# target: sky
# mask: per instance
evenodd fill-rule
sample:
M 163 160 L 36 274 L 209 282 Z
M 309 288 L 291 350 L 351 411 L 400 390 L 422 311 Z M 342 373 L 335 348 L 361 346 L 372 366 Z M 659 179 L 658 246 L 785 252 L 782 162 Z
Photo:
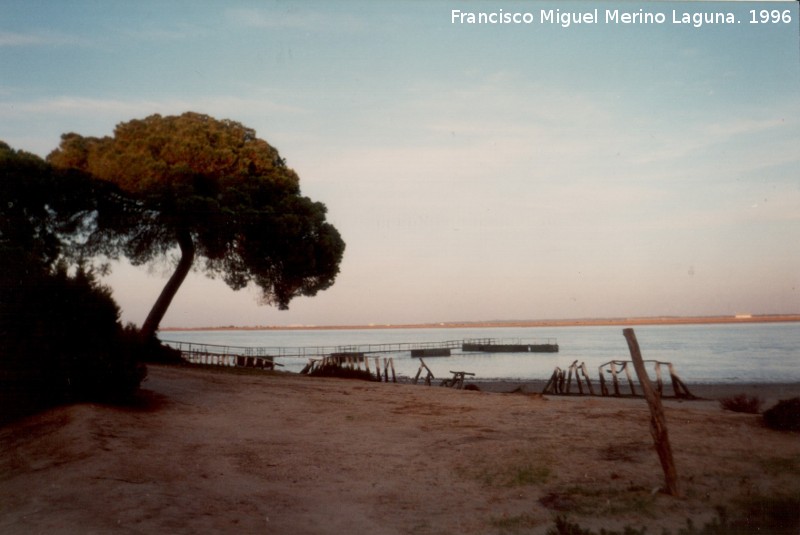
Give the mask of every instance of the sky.
M 116 124 L 154 114 L 177 115 L 190 110 L 240 122 L 274 146 L 299 175 L 303 194 L 324 204 L 347 245 L 336 284 L 314 297 L 294 299 L 287 312 L 259 303 L 257 289 L 234 290 L 198 271 L 189 275 L 162 322 L 162 327 L 398 324 L 458 321 L 800 313 L 800 25 L 797 2 L 720 2 L 362 1 L 28 1 L 4 0 L 0 21 L 0 141 L 43 157 L 57 147 L 62 133 L 111 136 Z M 154 265 L 133 267 L 122 260 L 105 279 L 122 310 L 122 321 L 141 324 L 171 271 L 171 258 Z M 468 24 L 452 11 L 519 15 L 530 23 Z M 614 9 L 635 14 L 665 15 L 662 23 L 617 23 L 605 21 L 605 11 Z M 598 12 L 598 21 L 564 24 L 540 19 L 553 8 L 555 16 Z M 733 13 L 731 24 L 680 23 L 683 15 Z

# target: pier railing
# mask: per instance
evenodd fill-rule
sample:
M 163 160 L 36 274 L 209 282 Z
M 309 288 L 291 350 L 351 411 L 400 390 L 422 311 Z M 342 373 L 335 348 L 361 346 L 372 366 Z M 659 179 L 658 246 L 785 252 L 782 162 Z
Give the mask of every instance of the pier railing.
M 373 353 L 392 353 L 423 349 L 461 348 L 462 340 L 455 340 L 440 342 L 391 343 L 379 344 L 366 344 L 327 346 L 293 347 L 257 347 L 224 345 L 168 340 L 162 340 L 163 343 L 184 353 L 205 353 L 262 357 L 276 357 L 299 358 L 323 357 L 335 354 L 360 353 L 364 354 Z

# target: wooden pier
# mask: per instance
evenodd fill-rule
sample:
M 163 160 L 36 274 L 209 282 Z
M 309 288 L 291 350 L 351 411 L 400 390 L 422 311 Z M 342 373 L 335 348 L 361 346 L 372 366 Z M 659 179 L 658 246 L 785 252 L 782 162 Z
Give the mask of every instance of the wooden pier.
M 422 342 L 299 347 L 256 347 L 234 346 L 165 340 L 163 343 L 181 352 L 184 359 L 193 363 L 228 366 L 241 366 L 271 369 L 277 365 L 275 358 L 289 358 L 322 359 L 343 355 L 367 355 L 400 353 L 409 352 L 412 357 L 450 357 L 454 349 L 465 352 L 512 353 L 550 353 L 558 351 L 558 345 L 554 339 L 524 341 L 519 339 L 505 340 L 490 338 L 451 340 L 439 342 Z
M 209 344 L 192 342 L 162 340 L 163 343 L 182 352 L 188 352 L 213 353 L 226 355 L 267 356 L 274 358 L 319 358 L 337 354 L 360 353 L 364 354 L 387 353 L 399 353 L 415 351 L 434 352 L 443 353 L 447 350 L 458 349 L 463 345 L 463 340 L 453 340 L 438 342 L 423 342 L 343 345 L 335 346 L 279 347 L 253 347 Z
M 462 351 L 467 352 L 511 353 L 554 353 L 559 351 L 559 347 L 555 339 L 525 341 L 520 339 L 504 340 L 488 338 L 481 339 L 468 339 L 463 341 L 462 346 Z

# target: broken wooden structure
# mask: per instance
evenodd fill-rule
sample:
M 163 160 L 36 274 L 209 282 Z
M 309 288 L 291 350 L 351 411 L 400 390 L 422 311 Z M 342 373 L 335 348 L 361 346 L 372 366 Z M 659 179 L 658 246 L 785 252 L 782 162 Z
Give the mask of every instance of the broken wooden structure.
M 585 395 L 596 395 L 594 388 L 587 371 L 585 363 L 578 364 L 576 359 L 566 371 L 556 366 L 542 393 L 547 394 L 568 395 L 572 394 Z M 631 372 L 633 365 L 633 361 L 613 360 L 599 366 L 600 396 L 620 396 L 625 395 L 640 396 L 633 379 Z M 664 395 L 664 382 L 662 378 L 662 367 L 668 368 L 675 399 L 696 399 L 675 372 L 672 363 L 646 359 L 644 363 L 653 365 L 656 378 L 656 389 L 660 397 Z M 628 388 L 622 387 L 620 378 L 623 374 Z M 577 392 L 572 389 L 573 376 Z M 624 390 L 629 390 L 629 394 L 624 394 Z M 605 377 L 610 374 L 610 381 Z
M 268 370 L 272 370 L 277 366 L 282 366 L 282 364 L 276 363 L 272 356 L 253 356 L 233 354 L 203 350 L 181 350 L 181 358 L 189 363 L 205 365 L 233 367 L 242 367 Z
M 551 377 L 545 387 L 542 393 L 549 394 L 571 394 L 572 380 L 574 374 L 577 387 L 580 395 L 585 394 L 583 384 L 585 381 L 587 392 L 591 395 L 595 395 L 594 389 L 587 372 L 585 363 L 578 364 L 576 359 L 570 366 L 566 372 L 558 367 L 556 367 Z
M 315 359 L 309 359 L 308 363 L 299 373 L 308 375 L 319 374 L 324 371 L 334 372 L 338 370 L 343 371 L 362 371 L 368 376 L 379 382 L 389 382 L 389 374 L 391 371 L 391 382 L 397 383 L 397 378 L 392 357 L 370 357 L 362 353 L 334 353 L 330 355 Z M 374 360 L 375 374 L 373 378 L 370 366 L 370 358 Z M 330 375 L 338 375 L 335 373 L 330 373 Z M 345 372 L 339 375 L 347 375 Z
M 631 396 L 638 396 L 631 374 L 632 361 L 613 360 L 598 367 L 602 395 L 606 396 L 611 395 L 606 380 L 606 375 L 611 375 L 611 386 L 614 396 L 621 396 L 620 381 L 619 376 L 624 372 Z M 675 398 L 684 399 L 694 399 L 695 397 L 677 375 L 671 362 L 666 362 L 654 360 L 642 360 L 645 365 L 649 364 L 653 365 L 656 378 L 656 389 L 659 396 L 664 397 L 664 382 L 662 376 L 662 367 L 667 366 Z
M 426 386 L 430 386 L 432 381 L 435 377 L 431 370 L 426 365 L 422 358 L 419 358 L 421 364 L 413 380 L 413 384 L 417 384 L 421 374 L 424 369 L 427 373 L 424 380 Z

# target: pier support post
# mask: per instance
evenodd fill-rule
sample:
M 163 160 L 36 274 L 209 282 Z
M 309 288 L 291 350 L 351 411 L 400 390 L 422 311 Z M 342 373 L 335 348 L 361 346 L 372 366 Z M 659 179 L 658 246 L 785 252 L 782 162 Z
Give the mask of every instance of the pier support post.
M 677 472 L 674 462 L 668 435 L 668 430 L 660 397 L 651 385 L 633 328 L 625 328 L 623 332 L 629 347 L 634 366 L 651 413 L 651 432 L 665 477 L 666 491 L 671 496 L 679 496 L 677 481 Z

